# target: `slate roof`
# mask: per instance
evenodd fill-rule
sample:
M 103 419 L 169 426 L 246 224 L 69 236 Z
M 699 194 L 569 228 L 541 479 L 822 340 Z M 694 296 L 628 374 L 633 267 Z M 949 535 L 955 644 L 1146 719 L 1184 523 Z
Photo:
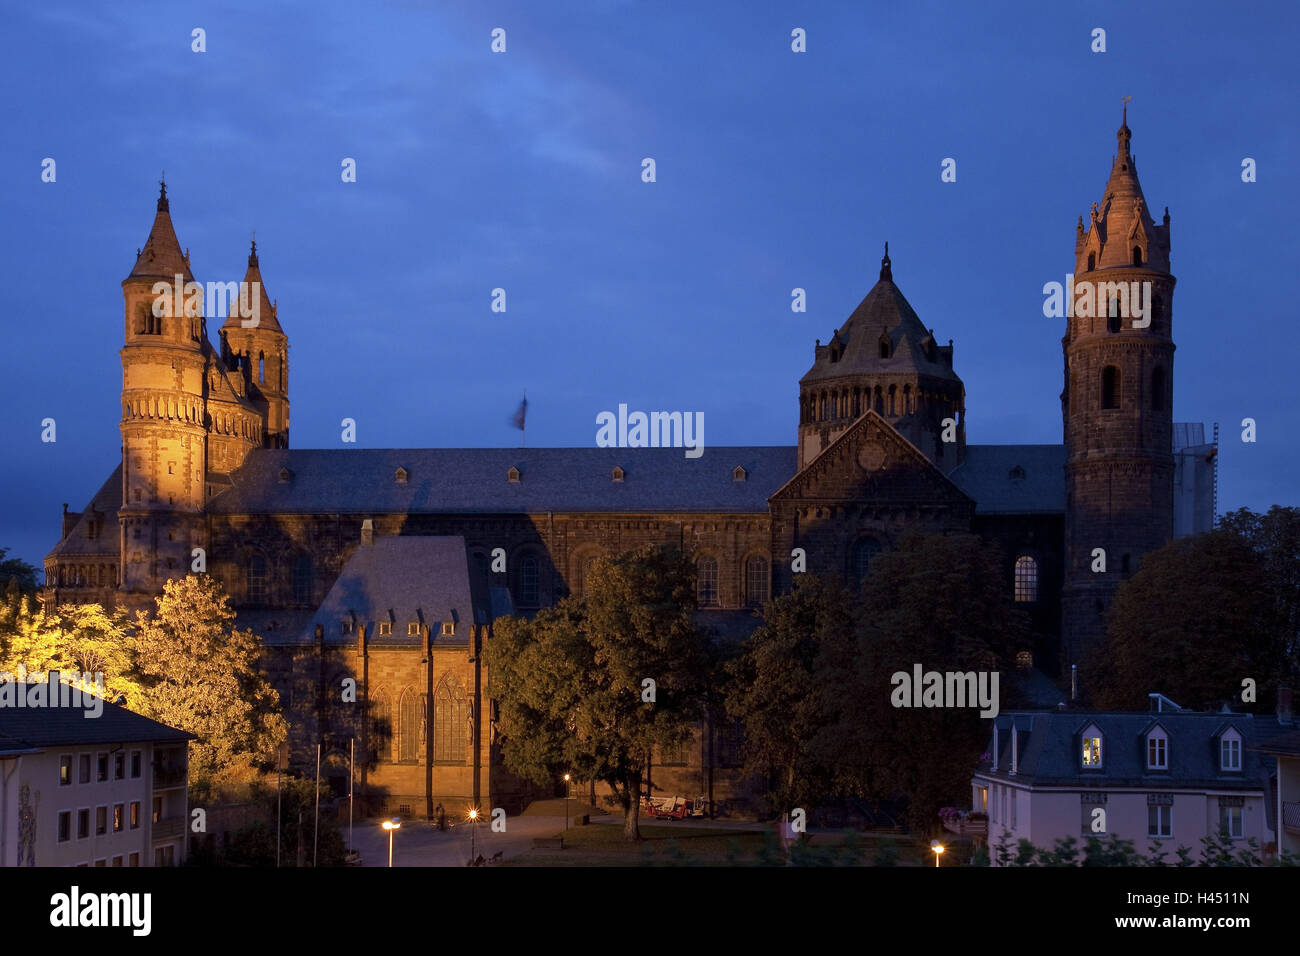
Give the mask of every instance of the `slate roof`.
M 183 254 L 169 214 L 169 205 L 164 186 L 157 204 L 157 213 L 149 235 L 139 254 L 128 278 L 155 278 L 174 282 L 177 274 L 183 275 L 185 280 L 192 280 L 193 276 Z
M 1094 790 L 1122 788 L 1248 790 L 1262 790 L 1271 761 L 1249 748 L 1257 738 L 1257 721 L 1252 715 L 1235 713 L 1147 712 L 1094 712 L 1064 711 L 1004 713 L 994 719 L 999 735 L 998 771 L 991 771 L 989 762 L 980 763 L 979 774 L 1038 787 L 1067 787 Z M 1242 769 L 1239 773 L 1219 769 L 1218 734 L 1231 725 L 1242 735 Z M 1158 722 L 1168 735 L 1168 771 L 1146 770 L 1146 733 Z M 1102 768 L 1085 770 L 1080 764 L 1082 731 L 1094 723 L 1102 734 Z M 1011 728 L 1014 721 L 1019 737 L 1017 774 L 1011 777 Z M 991 734 L 987 750 L 993 750 Z
M 67 536 L 50 551 L 47 557 L 79 555 L 106 556 L 115 560 L 120 557 L 120 539 L 116 517 L 121 505 L 122 478 L 120 462 L 82 513 L 79 519 Z M 95 511 L 99 512 L 100 523 L 97 537 L 93 539 L 88 537 L 90 523 Z
M 948 474 L 949 479 L 976 502 L 976 514 L 1064 514 L 1066 453 L 1064 445 L 967 445 L 965 460 Z M 1015 468 L 1023 469 L 1023 477 L 1012 476 Z
M 132 712 L 121 706 L 105 700 L 102 712 L 98 717 L 86 717 L 87 709 L 80 706 L 58 707 L 0 707 L 0 750 L 16 744 L 31 748 L 42 748 L 134 742 L 178 743 L 196 738 L 193 734 L 168 726 Z
M 233 476 L 233 487 L 208 502 L 209 512 L 231 514 L 292 513 L 414 513 L 677 512 L 766 513 L 768 497 L 796 472 L 795 446 L 706 447 L 702 458 L 688 459 L 683 448 L 401 449 L 349 449 L 327 450 L 255 449 Z M 746 468 L 746 481 L 732 480 L 736 465 Z M 610 477 L 615 466 L 624 468 L 624 480 L 618 483 Z M 408 471 L 408 481 L 400 484 L 394 476 L 400 466 Z M 520 481 L 512 484 L 506 475 L 512 466 L 520 471 Z M 282 483 L 279 474 L 286 467 L 291 475 Z
M 801 385 L 822 380 L 862 374 L 916 374 L 960 382 L 951 365 L 951 350 L 945 346 L 939 346 L 893 280 L 890 259 L 883 259 L 880 279 L 826 345 L 816 348 L 814 365 L 800 380 Z M 890 340 L 889 357 L 881 358 L 879 349 L 882 333 L 888 333 Z
M 294 643 L 312 643 L 317 625 L 322 627 L 325 643 L 346 644 L 356 641 L 356 627 L 365 625 L 368 645 L 422 646 L 423 636 L 408 636 L 408 623 L 413 621 L 430 625 L 434 645 L 468 646 L 470 627 L 490 623 L 493 602 L 484 585 L 472 583 L 465 540 L 458 536 L 390 536 L 377 538 L 372 545 L 361 545 L 352 555 L 317 611 L 312 615 Z M 376 623 L 390 620 L 392 634 L 380 637 Z M 442 636 L 442 622 L 456 621 L 455 635 Z M 340 623 L 355 616 L 355 626 L 350 633 L 343 631 Z

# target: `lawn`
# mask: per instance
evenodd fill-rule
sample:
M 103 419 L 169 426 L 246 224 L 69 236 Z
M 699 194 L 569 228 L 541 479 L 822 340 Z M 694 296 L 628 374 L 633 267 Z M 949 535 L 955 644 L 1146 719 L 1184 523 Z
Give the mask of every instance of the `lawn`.
M 571 829 L 564 833 L 564 850 L 532 850 L 503 864 L 508 866 L 579 867 L 623 866 L 741 866 L 784 865 L 782 852 L 770 827 L 744 830 L 642 823 L 640 829 L 643 839 L 639 844 L 623 841 L 621 825 L 599 824 Z M 910 866 L 925 864 L 930 853 L 906 838 L 846 832 L 816 833 L 808 844 L 793 848 L 792 858 L 795 865 L 822 866 L 856 866 L 881 865 L 892 853 L 897 865 Z

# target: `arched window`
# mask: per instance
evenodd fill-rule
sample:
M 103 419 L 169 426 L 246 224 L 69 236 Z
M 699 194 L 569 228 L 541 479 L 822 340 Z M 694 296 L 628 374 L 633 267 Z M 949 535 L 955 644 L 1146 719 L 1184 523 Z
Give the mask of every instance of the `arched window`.
M 1165 369 L 1158 365 L 1152 372 L 1151 393 L 1151 410 L 1162 411 L 1165 407 L 1166 379 Z
M 434 761 L 465 762 L 470 734 L 469 705 L 464 689 L 459 682 L 444 678 L 435 691 L 434 734 L 435 738 Z
M 293 599 L 295 604 L 304 605 L 310 604 L 312 600 L 312 587 L 313 579 L 312 562 L 310 556 L 304 554 L 296 557 L 293 566 Z
M 399 761 L 415 761 L 417 757 L 418 727 L 418 716 L 417 695 L 409 688 L 402 692 L 399 708 L 399 726 L 398 730 L 399 746 Z
M 260 604 L 265 603 L 267 596 L 267 563 L 265 557 L 256 553 L 249 557 L 246 570 L 247 601 L 251 604 Z
M 891 342 L 887 334 L 882 334 L 879 343 L 879 357 L 882 359 L 888 359 L 890 356 Z
M 1117 333 L 1121 330 L 1122 324 L 1122 319 L 1119 300 L 1118 297 L 1112 297 L 1109 301 L 1108 305 L 1107 322 L 1107 328 L 1110 333 Z
M 1093 271 L 1095 268 L 1096 257 L 1095 253 L 1089 253 L 1087 265 L 1087 271 Z
M 882 550 L 879 542 L 873 538 L 865 538 L 855 544 L 852 557 L 852 565 L 853 583 L 860 588 L 862 583 L 869 573 L 871 560 Z
M 1031 603 L 1038 601 L 1038 566 L 1036 560 L 1032 557 L 1025 554 L 1016 559 L 1014 567 L 1014 601 L 1020 603 Z
M 1140 247 L 1134 245 L 1132 252 L 1132 266 L 1142 266 L 1142 251 Z
M 1103 369 L 1102 378 L 1101 408 L 1106 409 L 1118 409 L 1120 405 L 1120 370 L 1115 366 L 1107 366 Z
M 388 695 L 381 688 L 369 697 L 370 738 L 369 743 L 372 760 L 380 760 L 386 762 L 391 759 L 391 749 L 392 725 Z
M 891 384 L 888 388 L 888 415 L 893 417 L 896 413 L 896 386 Z
M 719 605 L 718 581 L 718 564 L 716 558 L 706 556 L 700 558 L 697 563 L 698 581 L 698 603 L 700 607 L 715 607 Z
M 518 602 L 521 607 L 533 608 L 539 606 L 540 584 L 540 562 L 534 555 L 525 555 L 520 562 L 519 577 Z
M 759 556 L 752 556 L 747 559 L 745 567 L 747 603 L 751 606 L 761 606 L 767 602 L 770 589 L 770 576 L 768 562 L 766 558 Z
M 580 557 L 577 562 L 573 593 L 585 599 L 589 594 L 590 576 L 591 571 L 598 558 L 597 554 L 588 554 Z
M 265 383 L 265 358 L 263 353 L 259 353 L 258 368 L 258 379 L 259 383 Z

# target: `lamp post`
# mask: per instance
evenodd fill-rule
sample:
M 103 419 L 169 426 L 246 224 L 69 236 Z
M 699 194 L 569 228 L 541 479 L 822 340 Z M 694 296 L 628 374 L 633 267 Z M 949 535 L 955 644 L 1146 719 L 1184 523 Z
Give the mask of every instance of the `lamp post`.
M 394 817 L 389 820 L 382 822 L 382 826 L 389 834 L 389 859 L 388 866 L 391 868 L 393 864 L 393 833 L 401 827 L 400 817 Z
M 567 833 L 567 825 L 568 817 L 567 808 L 569 797 L 569 785 L 571 777 L 571 774 L 565 773 L 563 778 L 566 784 L 566 790 L 564 806 L 564 829 Z
M 476 858 L 476 827 L 478 816 L 478 808 L 470 808 L 468 812 L 468 818 L 471 823 L 471 864 Z
M 945 851 L 944 845 L 937 840 L 932 840 L 931 844 L 931 848 L 935 855 L 935 861 L 936 869 L 940 864 L 940 857 Z

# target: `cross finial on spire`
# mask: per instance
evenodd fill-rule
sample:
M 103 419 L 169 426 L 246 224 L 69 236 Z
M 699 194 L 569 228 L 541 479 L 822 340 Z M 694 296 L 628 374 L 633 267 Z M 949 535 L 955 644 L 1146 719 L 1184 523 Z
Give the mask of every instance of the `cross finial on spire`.
M 891 262 L 888 250 L 888 243 L 886 240 L 884 256 L 881 263 L 880 280 L 892 280 L 892 273 Z
M 256 238 L 255 240 L 256 231 L 252 229 L 252 234 L 251 249 L 248 262 L 249 266 L 256 266 L 258 263 L 256 247 Z
M 170 210 L 166 192 L 165 175 L 165 169 L 160 178 L 160 195 L 158 201 L 157 210 L 161 212 Z

